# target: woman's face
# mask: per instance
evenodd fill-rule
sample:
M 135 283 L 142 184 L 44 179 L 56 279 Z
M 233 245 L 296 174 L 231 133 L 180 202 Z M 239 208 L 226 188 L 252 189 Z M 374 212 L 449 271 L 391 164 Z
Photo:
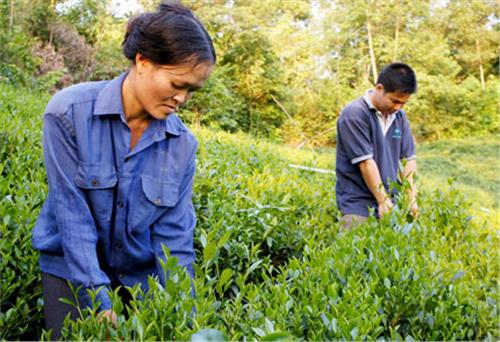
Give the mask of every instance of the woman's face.
M 141 56 L 136 59 L 136 75 L 134 85 L 134 92 L 138 101 L 144 112 L 159 120 L 165 119 L 169 114 L 178 110 L 179 106 L 186 102 L 193 94 L 197 89 L 201 88 L 210 75 L 213 69 L 213 64 L 208 62 L 199 64 L 194 66 L 190 65 L 157 65 Z

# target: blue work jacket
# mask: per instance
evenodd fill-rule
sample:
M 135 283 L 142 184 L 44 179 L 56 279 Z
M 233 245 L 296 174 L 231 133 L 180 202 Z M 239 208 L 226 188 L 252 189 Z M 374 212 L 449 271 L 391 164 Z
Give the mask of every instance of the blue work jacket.
M 191 263 L 195 260 L 193 233 L 196 221 L 192 198 L 192 192 L 197 144 L 196 140 L 176 115 L 171 113 L 164 121 L 152 119 L 137 145 L 131 151 L 130 146 L 131 133 L 126 121 L 123 109 L 121 90 L 126 73 L 111 81 L 91 82 L 72 86 L 57 93 L 48 104 L 44 116 L 43 143 L 45 164 L 49 186 L 48 196 L 35 226 L 32 243 L 39 250 L 41 271 L 69 280 L 73 285 L 82 287 L 83 304 L 90 304 L 85 289 L 120 284 L 130 286 L 140 283 L 146 291 L 148 275 L 158 276 L 164 282 L 159 258 L 165 259 L 162 249 L 162 244 L 169 248 L 172 256 L 177 256 L 180 264 L 192 271 Z M 101 310 L 111 308 L 109 296 L 101 290 L 97 298 L 101 303 Z

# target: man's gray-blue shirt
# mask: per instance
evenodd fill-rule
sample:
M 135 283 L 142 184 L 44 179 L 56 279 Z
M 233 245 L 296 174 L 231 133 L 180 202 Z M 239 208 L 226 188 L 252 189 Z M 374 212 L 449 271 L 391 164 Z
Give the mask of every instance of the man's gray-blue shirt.
M 336 193 L 337 204 L 343 215 L 353 214 L 364 216 L 369 216 L 369 208 L 374 208 L 377 215 L 377 201 L 363 179 L 358 163 L 372 158 L 377 164 L 384 187 L 388 192 L 390 183 L 398 181 L 398 172 L 402 161 L 416 159 L 416 151 L 408 120 L 404 111 L 400 109 L 389 118 L 390 126 L 384 130 L 379 119 L 380 114 L 370 101 L 370 91 L 363 96 L 353 101 L 343 109 L 337 123 L 337 138 L 336 171 L 337 176 Z

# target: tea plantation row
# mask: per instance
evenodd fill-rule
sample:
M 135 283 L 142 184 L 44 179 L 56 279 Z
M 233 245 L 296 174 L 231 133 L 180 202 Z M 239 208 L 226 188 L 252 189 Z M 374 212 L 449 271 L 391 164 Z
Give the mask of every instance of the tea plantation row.
M 196 234 L 197 261 L 194 299 L 190 293 L 190 280 L 171 257 L 165 266 L 171 275 L 163 288 L 151 278 L 152 291 L 125 308 L 116 294 L 113 307 L 118 314 L 118 325 L 112 328 L 98 321 L 95 310 L 83 310 L 81 320 L 67 323 L 63 335 L 65 339 L 80 340 L 182 340 L 214 338 L 236 340 L 277 340 L 281 338 L 313 340 L 349 339 L 375 339 L 462 340 L 499 339 L 498 275 L 498 228 L 491 219 L 478 219 L 471 216 L 470 205 L 453 186 L 422 194 L 420 199 L 421 215 L 414 223 L 405 210 L 398 210 L 381 221 L 372 220 L 358 230 L 347 234 L 339 230 L 334 191 L 335 176 L 290 168 L 290 163 L 322 168 L 331 167 L 332 155 L 310 151 L 297 151 L 238 134 L 234 135 L 203 130 L 195 130 L 200 143 L 194 200 L 198 219 Z M 50 339 L 50 332 L 43 332 L 41 287 L 37 256 L 30 243 L 31 231 L 47 192 L 41 149 L 41 114 L 49 96 L 0 85 L 0 117 L 2 124 L 0 135 L 0 222 L 1 228 L 0 339 Z M 136 295 L 140 289 L 129 289 Z

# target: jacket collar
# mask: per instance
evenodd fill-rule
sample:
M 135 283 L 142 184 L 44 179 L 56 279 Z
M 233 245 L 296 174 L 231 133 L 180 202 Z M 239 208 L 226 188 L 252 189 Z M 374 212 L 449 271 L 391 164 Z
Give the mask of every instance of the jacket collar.
M 123 82 L 129 72 L 125 72 L 109 82 L 106 85 L 100 92 L 96 100 L 93 113 L 95 115 L 120 115 L 125 123 L 126 122 L 123 107 L 121 90 Z M 178 137 L 186 128 L 180 119 L 174 114 L 169 114 L 165 120 L 158 120 L 152 119 L 151 124 L 156 124 L 156 138 L 165 137 L 165 132 Z

